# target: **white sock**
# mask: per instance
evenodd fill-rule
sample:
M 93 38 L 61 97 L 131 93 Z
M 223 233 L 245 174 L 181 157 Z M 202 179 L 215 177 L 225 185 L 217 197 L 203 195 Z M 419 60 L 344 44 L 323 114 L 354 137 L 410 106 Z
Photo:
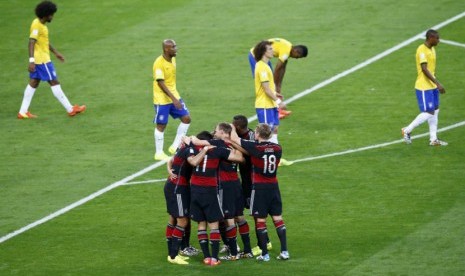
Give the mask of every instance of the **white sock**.
M 51 89 L 54 95 L 60 102 L 67 111 L 68 113 L 72 111 L 73 109 L 72 105 L 71 104 L 68 99 L 64 93 L 61 88 L 61 85 L 58 84 L 58 85 L 51 86 Z
M 429 118 L 428 120 L 430 136 L 430 140 L 431 142 L 437 140 L 437 133 L 438 121 L 438 117 L 439 109 L 435 110 L 435 111 L 434 115 Z
M 174 140 L 171 146 L 172 147 L 176 149 L 179 145 L 181 141 L 182 137 L 186 135 L 190 124 L 186 124 L 181 122 L 178 127 L 177 130 L 177 132 Z
M 271 138 L 269 140 L 270 142 L 278 144 L 278 134 L 272 134 Z
M 426 112 L 422 112 L 405 128 L 405 130 L 407 133 L 411 133 L 415 128 L 426 121 L 431 117 L 434 116 L 431 114 Z
M 164 140 L 164 132 L 160 132 L 156 127 L 154 132 L 155 144 L 155 154 L 158 154 L 163 152 Z
M 20 108 L 19 113 L 23 114 L 27 112 L 28 110 L 36 89 L 32 87 L 28 84 L 24 92 L 23 100 Z

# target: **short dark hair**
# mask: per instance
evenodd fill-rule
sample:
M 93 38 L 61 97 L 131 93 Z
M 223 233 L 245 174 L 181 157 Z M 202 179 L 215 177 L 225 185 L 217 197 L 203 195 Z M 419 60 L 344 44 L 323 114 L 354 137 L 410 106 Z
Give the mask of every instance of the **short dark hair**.
M 208 131 L 202 131 L 196 135 L 197 138 L 201 140 L 209 140 L 213 139 L 213 135 Z
M 50 1 L 43 1 L 37 5 L 35 9 L 35 13 L 38 18 L 42 18 L 55 14 L 57 11 L 57 5 L 54 3 Z
M 233 124 L 236 128 L 237 129 L 246 129 L 248 126 L 248 119 L 243 115 L 237 115 L 233 117 Z
M 265 40 L 264 40 L 260 42 L 255 46 L 253 51 L 254 57 L 257 62 L 261 60 L 267 49 L 267 48 L 268 45 L 272 45 L 272 42 Z
M 308 53 L 308 48 L 304 45 L 297 45 L 292 48 L 294 48 L 298 50 L 298 51 L 301 55 L 301 57 L 307 57 Z
M 433 36 L 437 36 L 438 35 L 438 31 L 431 29 L 429 29 L 426 33 L 426 39 L 428 39 Z

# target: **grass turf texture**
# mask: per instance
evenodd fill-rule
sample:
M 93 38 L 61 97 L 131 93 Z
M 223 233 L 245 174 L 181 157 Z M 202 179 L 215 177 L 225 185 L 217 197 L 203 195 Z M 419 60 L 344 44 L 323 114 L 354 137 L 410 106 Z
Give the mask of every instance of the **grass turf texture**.
M 69 118 L 43 82 L 32 101 L 31 110 L 40 116 L 38 120 L 22 121 L 15 119 L 27 80 L 27 35 L 36 1 L 1 1 L 0 16 L 3 20 L 0 59 L 2 85 L 0 123 L 2 142 L 0 146 L 0 236 L 5 235 L 84 197 L 151 164 L 153 155 L 153 135 L 151 95 L 151 69 L 153 61 L 161 52 L 161 40 L 170 37 L 178 42 L 178 87 L 192 114 L 191 134 L 213 127 L 218 121 L 229 121 L 234 114 L 253 115 L 253 86 L 246 57 L 248 49 L 261 39 L 278 36 L 309 46 L 309 58 L 290 61 L 283 89 L 284 95 L 293 95 L 335 75 L 463 11 L 463 5 L 456 1 L 432 1 L 421 7 L 411 0 L 400 3 L 389 1 L 294 1 L 294 6 L 285 1 L 259 2 L 176 1 L 151 3 L 144 1 L 113 1 L 109 2 L 67 1 L 59 3 L 59 10 L 49 27 L 51 43 L 68 58 L 64 65 L 54 60 L 63 89 L 72 103 L 88 104 L 88 110 L 81 116 Z M 396 144 L 385 148 L 296 164 L 279 171 L 291 261 L 259 264 L 252 260 L 224 264 L 214 269 L 202 267 L 199 256 L 192 261 L 188 271 L 194 275 L 226 272 L 236 274 L 257 269 L 264 275 L 279 272 L 321 275 L 461 275 L 465 274 L 464 253 L 465 161 L 464 131 L 462 127 L 438 135 L 451 144 L 444 148 L 428 148 L 427 138 L 416 139 L 411 146 Z M 162 183 L 118 188 L 64 215 L 0 244 L 0 275 L 24 274 L 125 275 L 184 273 L 187 268 L 167 264 L 164 231 L 166 220 Z M 415 76 L 414 51 L 422 41 L 418 41 L 289 105 L 294 115 L 282 122 L 279 139 L 289 160 L 341 151 L 400 139 L 400 128 L 410 122 L 417 113 L 413 87 Z M 437 47 L 438 59 L 437 74 L 448 92 L 441 99 L 440 128 L 465 120 L 464 101 L 464 48 L 441 44 Z M 465 18 L 439 29 L 442 38 L 465 43 Z M 166 177 L 162 167 L 136 179 L 143 180 Z M 170 121 L 165 137 L 167 145 L 171 142 L 178 122 Z M 268 222 L 274 246 L 272 259 L 278 254 L 278 238 Z M 191 237 L 193 245 L 198 246 L 195 229 Z M 428 131 L 424 124 L 414 134 Z

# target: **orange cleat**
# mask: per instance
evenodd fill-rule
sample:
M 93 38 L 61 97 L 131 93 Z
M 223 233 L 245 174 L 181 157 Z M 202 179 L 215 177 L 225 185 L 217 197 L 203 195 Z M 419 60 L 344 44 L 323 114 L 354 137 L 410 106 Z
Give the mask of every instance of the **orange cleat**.
M 28 111 L 25 113 L 18 113 L 17 118 L 20 119 L 33 119 L 38 117 L 38 116 L 33 114 Z
M 291 111 L 290 111 L 279 108 L 278 110 L 279 114 L 279 119 L 283 119 L 290 115 L 293 112 Z
M 86 110 L 86 105 L 82 105 L 80 106 L 78 105 L 74 105 L 72 111 L 67 114 L 71 117 L 83 112 Z

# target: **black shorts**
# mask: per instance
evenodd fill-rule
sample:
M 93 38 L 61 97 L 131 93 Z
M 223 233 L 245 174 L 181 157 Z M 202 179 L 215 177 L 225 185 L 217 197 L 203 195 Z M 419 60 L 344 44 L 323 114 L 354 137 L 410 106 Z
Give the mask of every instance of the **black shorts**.
M 251 197 L 251 203 L 250 205 L 251 215 L 258 218 L 265 218 L 268 214 L 272 216 L 278 216 L 282 214 L 282 202 L 279 188 L 277 185 L 276 187 L 263 189 L 256 189 L 252 190 Z
M 164 192 L 166 201 L 167 211 L 170 215 L 176 218 L 181 217 L 189 217 L 190 199 L 190 191 L 189 186 L 177 186 L 167 182 L 164 188 Z
M 221 183 L 221 186 L 219 190 L 219 196 L 221 204 L 225 219 L 231 219 L 235 217 L 243 215 L 244 203 L 242 189 L 240 181 L 232 182 Z
M 195 186 L 191 186 L 191 194 L 190 215 L 191 219 L 197 222 L 206 221 L 210 223 L 213 222 L 219 221 L 223 219 L 223 214 L 222 210 L 220 206 L 219 197 L 216 188 L 200 189 Z

